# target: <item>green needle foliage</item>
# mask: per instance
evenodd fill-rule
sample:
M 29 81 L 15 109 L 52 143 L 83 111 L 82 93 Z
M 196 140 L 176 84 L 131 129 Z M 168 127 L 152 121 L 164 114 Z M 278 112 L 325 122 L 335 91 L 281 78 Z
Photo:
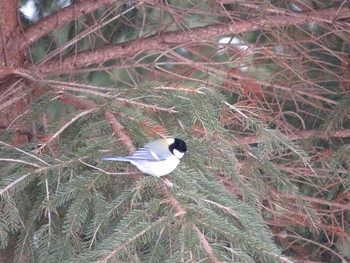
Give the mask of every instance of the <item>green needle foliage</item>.
M 281 262 L 304 261 L 341 263 L 350 259 L 349 170 L 349 90 L 350 76 L 348 68 L 350 7 L 343 1 L 252 1 L 218 0 L 120 1 L 116 0 L 52 1 L 35 0 L 35 16 L 22 22 L 17 19 L 18 10 L 17 1 L 3 1 L 0 23 L 1 34 L 0 51 L 0 262 L 136 262 L 140 263 L 203 262 Z M 186 141 L 190 151 L 171 174 L 161 179 L 144 175 L 127 162 L 100 161 L 102 156 L 127 155 L 151 140 L 165 137 L 178 137 Z M 22 6 L 31 1 L 22 0 Z
M 2 142 L 3 159 L 14 160 L 0 170 L 9 175 L 1 179 L 1 194 L 5 213 L 1 222 L 1 246 L 6 247 L 16 245 L 14 256 L 16 263 L 30 258 L 38 262 L 159 262 L 198 261 L 213 258 L 219 261 L 252 262 L 259 260 L 272 262 L 289 261 L 282 257 L 257 208 L 260 197 L 249 180 L 245 180 L 237 168 L 239 162 L 235 156 L 233 148 L 228 146 L 231 135 L 220 123 L 220 112 L 227 107 L 220 94 L 210 89 L 198 89 L 200 95 L 179 93 L 171 97 L 172 105 L 182 105 L 176 113 L 159 114 L 154 121 L 187 141 L 191 152 L 169 178 L 176 184 L 174 190 L 166 189 L 158 178 L 145 177 L 139 181 L 133 181 L 128 174 L 117 174 L 126 164 L 100 162 L 96 165 L 95 161 L 105 148 L 116 154 L 125 154 L 125 150 L 113 137 L 106 140 L 105 135 L 113 132 L 92 113 L 77 120 L 66 128 L 60 135 L 59 141 L 52 146 L 59 150 L 58 154 L 49 153 L 41 155 L 21 151 Z M 126 129 L 132 131 L 133 137 L 145 142 L 141 123 L 152 117 L 153 112 L 133 107 L 115 108 L 112 102 L 108 107 L 112 108 Z M 229 193 L 215 178 L 216 173 L 231 178 L 241 189 L 244 200 Z M 193 140 L 190 134 L 192 124 L 201 126 L 205 131 L 205 139 Z M 290 143 L 281 139 L 279 152 L 283 152 Z M 170 107 L 168 98 L 157 105 L 164 108 Z M 160 93 L 149 88 L 148 93 L 155 97 Z M 113 176 L 105 171 L 110 167 L 116 172 Z M 181 123 L 185 128 L 181 130 L 176 129 L 177 123 Z M 283 173 L 275 174 L 283 180 Z M 174 206 L 172 199 L 176 200 L 178 207 Z M 265 165 L 270 161 L 265 157 Z

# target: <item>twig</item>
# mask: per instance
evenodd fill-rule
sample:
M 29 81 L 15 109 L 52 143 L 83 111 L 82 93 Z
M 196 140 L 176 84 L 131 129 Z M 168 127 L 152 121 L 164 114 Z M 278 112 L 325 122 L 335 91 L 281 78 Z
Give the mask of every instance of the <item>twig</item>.
M 40 168 L 42 167 L 34 163 L 32 163 L 18 159 L 1 158 L 0 157 L 0 161 L 11 162 L 26 164 L 32 166 L 37 167 L 35 168 Z
M 117 120 L 112 113 L 108 112 L 105 112 L 104 116 L 105 120 L 109 122 L 111 125 L 117 136 L 117 137 L 121 139 L 121 143 L 125 146 L 132 152 L 136 150 L 136 149 L 129 137 L 124 131 L 124 126 L 121 125 Z
M 97 30 L 108 24 L 122 16 L 134 9 L 140 5 L 144 2 L 140 2 L 134 5 L 133 5 L 129 8 L 107 20 L 103 22 L 100 22 L 92 26 L 81 32 L 72 39 L 67 42 L 49 54 L 47 55 L 41 60 L 37 63 L 40 66 L 44 64 L 49 60 L 64 50 L 75 44 L 82 39 L 90 34 L 91 34 Z M 109 17 L 110 14 L 107 14 L 106 17 Z
M 50 32 L 54 29 L 61 27 L 75 19 L 79 18 L 81 16 L 86 15 L 93 12 L 104 5 L 111 5 L 115 3 L 120 2 L 120 0 L 86 0 L 73 4 L 60 10 L 55 12 L 39 21 L 25 30 L 25 39 L 21 44 L 21 50 L 27 47 L 42 37 Z
M 188 44 L 198 42 L 203 43 L 203 38 L 208 39 L 214 37 L 231 34 L 236 34 L 254 30 L 302 24 L 309 22 L 317 22 L 336 23 L 336 19 L 341 15 L 345 16 L 350 16 L 349 7 L 344 7 L 340 15 L 338 8 L 328 8 L 307 12 L 300 14 L 293 14 L 293 16 L 280 16 L 274 15 L 256 18 L 246 21 L 241 21 L 234 23 L 221 24 L 216 24 L 208 26 L 193 28 L 189 31 L 182 31 L 168 32 L 157 35 L 153 35 L 142 39 L 138 39 L 125 43 L 107 46 L 91 51 L 84 51 L 73 55 L 58 59 L 54 59 L 42 66 L 38 68 L 41 74 L 45 75 L 67 73 L 77 68 L 81 68 L 93 64 L 103 63 L 109 60 L 132 55 L 152 50 L 162 50 L 167 47 L 179 44 Z
M 54 140 L 69 126 L 77 120 L 82 117 L 91 113 L 98 110 L 96 109 L 98 108 L 94 108 L 80 113 L 77 115 L 67 123 L 63 126 L 53 135 L 52 135 L 48 141 L 44 143 L 37 149 L 34 151 L 38 153 L 47 146 Z
M 45 165 L 49 165 L 48 163 L 36 156 L 20 149 L 6 143 L 2 141 L 0 141 L 0 145 L 1 144 L 10 148 L 12 148 L 20 152 L 37 160 L 45 164 Z
M 350 208 L 350 204 L 344 204 L 333 202 L 318 198 L 302 195 L 298 194 L 300 195 L 297 196 L 303 200 L 313 203 L 317 203 L 321 205 L 326 205 L 330 207 L 335 207 L 339 208 L 343 210 L 349 210 Z M 293 199 L 294 201 L 296 198 L 296 196 L 292 194 L 284 193 L 278 193 L 277 191 L 273 191 L 274 195 L 279 198 Z
M 175 209 L 176 213 L 175 216 L 177 216 L 181 218 L 186 214 L 186 210 L 182 208 L 180 204 L 172 194 L 164 187 L 162 192 L 164 193 L 168 200 L 166 201 Z
M 192 225 L 192 229 L 193 227 L 195 231 L 196 231 L 198 236 L 200 240 L 200 242 L 202 246 L 208 255 L 210 260 L 210 261 L 216 263 L 220 261 L 216 258 L 216 257 L 210 245 L 207 240 L 207 239 L 203 233 L 194 225 Z
M 136 149 L 129 137 L 124 131 L 124 127 L 119 123 L 113 115 L 113 114 L 109 112 L 105 112 L 102 116 L 102 118 L 103 118 L 110 123 L 117 136 L 117 137 L 121 139 L 121 143 L 125 145 L 130 151 L 134 151 Z M 100 107 L 95 103 L 83 97 L 80 97 L 72 94 L 66 93 L 59 97 L 62 101 L 79 109 L 95 109 Z
M 293 235 L 291 234 L 287 234 L 288 237 L 292 237 L 296 239 L 297 240 L 302 240 L 306 242 L 311 243 L 324 249 L 328 251 L 336 256 L 343 261 L 340 262 L 344 263 L 348 262 L 345 258 L 334 250 L 329 247 L 326 246 L 316 241 L 314 241 L 310 239 L 305 238 L 297 234 Z
M 326 135 L 319 130 L 306 130 L 304 131 L 298 131 L 297 133 L 293 134 L 284 134 L 285 137 L 289 140 L 299 140 L 313 138 L 322 138 Z M 237 141 L 238 145 L 244 145 L 258 143 L 259 141 L 258 137 L 255 135 L 252 135 L 248 136 L 244 136 L 238 137 Z M 330 131 L 327 135 L 327 137 L 332 137 L 345 138 L 350 137 L 350 129 L 338 129 L 340 130 Z

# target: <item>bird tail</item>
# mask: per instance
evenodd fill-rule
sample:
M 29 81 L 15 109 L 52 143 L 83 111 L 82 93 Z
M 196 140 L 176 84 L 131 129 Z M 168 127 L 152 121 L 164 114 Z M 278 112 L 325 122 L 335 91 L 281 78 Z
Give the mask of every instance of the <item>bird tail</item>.
M 100 160 L 113 161 L 129 161 L 126 157 L 120 156 L 107 156 L 105 157 L 101 157 Z

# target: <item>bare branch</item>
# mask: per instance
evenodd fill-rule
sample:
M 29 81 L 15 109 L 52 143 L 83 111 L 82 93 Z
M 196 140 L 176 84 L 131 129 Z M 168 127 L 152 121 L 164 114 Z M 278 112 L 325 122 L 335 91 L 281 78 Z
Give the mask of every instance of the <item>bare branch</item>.
M 78 114 L 68 122 L 59 129 L 54 135 L 50 136 L 50 138 L 47 142 L 43 144 L 37 149 L 36 148 L 36 152 L 40 152 L 42 150 L 46 147 L 61 134 L 63 133 L 65 129 L 80 118 L 91 113 L 98 110 L 96 109 L 98 108 L 94 108 L 87 110 Z
M 200 240 L 200 242 L 202 246 L 208 255 L 211 262 L 216 263 L 220 261 L 216 258 L 216 257 L 206 237 L 197 227 L 193 225 L 194 226 L 192 226 L 197 233 L 198 236 Z
M 54 29 L 65 25 L 71 21 L 80 17 L 81 16 L 88 14 L 96 10 L 104 5 L 110 5 L 121 1 L 119 0 L 85 0 L 74 4 L 55 12 L 48 16 L 42 19 L 30 27 L 25 30 L 24 40 L 21 45 L 21 50 L 27 47 L 42 37 L 50 32 Z
M 340 11 L 336 8 L 331 8 L 302 13 L 298 13 L 298 15 L 289 16 L 266 16 L 246 21 L 234 22 L 236 23 L 216 24 L 202 27 L 194 28 L 189 31 L 180 31 L 163 33 L 156 36 L 153 35 L 146 38 L 133 40 L 133 41 L 116 45 L 110 45 L 91 51 L 84 51 L 70 56 L 52 60 L 37 68 L 42 75 L 58 74 L 70 72 L 75 69 L 77 69 L 97 63 L 102 63 L 112 59 L 135 55 L 141 52 L 153 50 L 163 50 L 174 45 L 202 42 L 214 37 L 231 34 L 236 34 L 249 31 L 261 29 L 266 29 L 276 27 L 281 27 L 291 25 L 297 25 L 309 22 L 319 22 L 334 23 L 338 17 L 350 17 L 350 7 L 343 7 Z
M 298 140 L 314 138 L 322 138 L 326 135 L 319 130 L 306 130 L 304 131 L 298 131 L 297 133 L 293 134 L 284 134 L 288 140 Z M 250 136 L 244 136 L 238 137 L 238 144 L 240 145 L 244 145 L 258 143 L 259 141 L 256 135 L 252 135 Z M 345 138 L 350 137 L 350 130 L 348 129 L 339 129 L 341 130 L 332 131 L 327 134 L 327 137 L 334 137 Z
M 115 132 L 117 138 L 121 139 L 121 143 L 132 152 L 136 149 L 131 140 L 129 136 L 125 133 L 124 128 L 116 119 L 113 115 L 113 114 L 109 112 L 105 112 L 102 116 L 103 118 L 111 124 L 111 126 Z M 73 106 L 77 108 L 78 109 L 94 109 L 99 108 L 99 106 L 93 102 L 83 97 L 76 96 L 72 94 L 67 93 L 63 93 L 61 97 L 61 100 L 68 104 Z

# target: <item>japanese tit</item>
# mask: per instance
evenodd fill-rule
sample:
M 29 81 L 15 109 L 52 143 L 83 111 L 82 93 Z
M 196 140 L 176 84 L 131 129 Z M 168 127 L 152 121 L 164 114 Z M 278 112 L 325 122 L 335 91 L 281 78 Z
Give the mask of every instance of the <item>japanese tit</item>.
M 172 172 L 176 168 L 179 163 L 181 159 L 187 151 L 187 147 L 185 142 L 181 139 L 175 138 L 166 138 L 152 141 L 146 144 L 142 147 L 138 149 L 129 156 L 120 156 L 102 157 L 101 160 L 121 161 L 125 161 L 129 162 L 137 167 L 141 171 L 146 174 L 153 176 L 159 177 L 164 176 Z

